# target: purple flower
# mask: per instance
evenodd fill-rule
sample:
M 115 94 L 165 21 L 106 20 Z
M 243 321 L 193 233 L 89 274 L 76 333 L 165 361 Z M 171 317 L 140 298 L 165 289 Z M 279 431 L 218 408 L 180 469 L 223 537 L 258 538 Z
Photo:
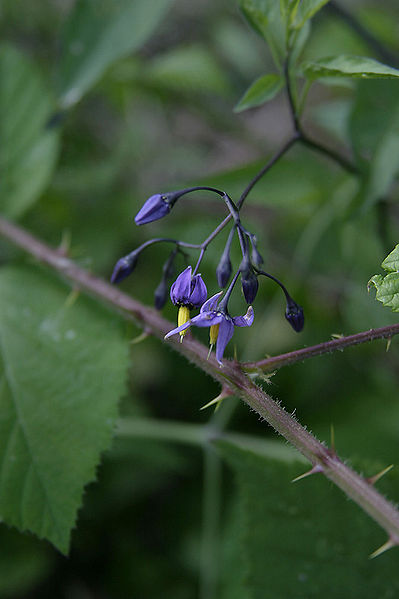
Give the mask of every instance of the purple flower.
M 155 194 L 148 199 L 144 204 L 137 214 L 135 218 L 135 223 L 138 225 L 142 225 L 159 219 L 167 215 L 170 211 L 173 205 L 173 203 L 169 201 L 167 195 L 163 194 Z
M 201 275 L 199 274 L 192 276 L 192 267 L 189 266 L 179 275 L 171 287 L 170 294 L 171 299 L 174 305 L 181 306 L 186 306 L 190 309 L 195 308 L 199 308 L 205 301 L 207 297 L 207 289 Z
M 210 338 L 211 348 L 216 342 L 216 358 L 220 365 L 222 365 L 222 360 L 225 349 L 233 334 L 235 326 L 242 327 L 247 326 L 251 326 L 254 318 L 253 307 L 249 306 L 247 312 L 244 316 L 232 317 L 224 310 L 219 310 L 217 304 L 223 292 L 219 292 L 206 301 L 202 306 L 199 314 L 187 322 L 167 333 L 165 339 L 175 334 L 183 332 L 192 325 L 199 327 L 210 327 Z

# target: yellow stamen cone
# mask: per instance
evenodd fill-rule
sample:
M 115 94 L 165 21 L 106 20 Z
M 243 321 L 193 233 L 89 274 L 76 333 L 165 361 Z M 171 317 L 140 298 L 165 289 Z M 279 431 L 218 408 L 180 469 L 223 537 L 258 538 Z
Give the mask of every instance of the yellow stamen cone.
M 216 342 L 218 337 L 219 329 L 220 324 L 215 324 L 217 325 L 211 325 L 210 330 L 210 343 L 212 347 Z
M 179 328 L 181 326 L 190 320 L 190 311 L 188 307 L 186 306 L 180 306 L 178 312 L 178 318 L 177 320 Z M 185 335 L 189 329 L 189 326 L 188 328 L 184 330 L 179 333 L 180 337 L 180 342 L 182 342 Z

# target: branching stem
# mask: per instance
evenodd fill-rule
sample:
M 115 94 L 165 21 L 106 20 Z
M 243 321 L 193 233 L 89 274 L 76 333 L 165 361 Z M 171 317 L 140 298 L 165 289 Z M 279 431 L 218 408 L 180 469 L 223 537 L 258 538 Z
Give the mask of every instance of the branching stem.
M 299 451 L 328 478 L 340 488 L 386 530 L 393 544 L 399 544 L 399 511 L 379 493 L 369 482 L 346 465 L 333 450 L 329 449 L 302 426 L 292 415 L 287 412 L 248 377 L 237 362 L 225 360 L 223 368 L 219 367 L 213 355 L 207 361 L 207 348 L 193 339 L 186 339 L 183 345 L 173 338 L 169 342 L 174 348 L 210 375 L 223 386 L 227 387 L 241 398 Z M 161 339 L 174 325 L 165 320 L 154 310 L 143 305 L 139 302 L 81 268 L 55 250 L 46 245 L 16 225 L 0 217 L 0 234 L 15 245 L 23 249 L 64 276 L 77 288 L 101 300 L 121 312 L 125 318 L 131 319 Z M 375 337 L 370 336 L 370 332 L 365 332 L 367 340 Z M 344 338 L 336 341 L 345 347 Z M 389 335 L 395 334 L 399 331 L 392 328 Z

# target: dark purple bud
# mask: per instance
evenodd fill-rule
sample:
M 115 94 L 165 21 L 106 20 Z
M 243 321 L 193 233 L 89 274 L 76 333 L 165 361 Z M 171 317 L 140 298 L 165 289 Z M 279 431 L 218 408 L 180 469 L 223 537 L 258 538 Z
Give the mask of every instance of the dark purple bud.
M 303 308 L 295 302 L 292 298 L 288 298 L 287 301 L 285 316 L 287 320 L 295 331 L 298 332 L 302 331 L 304 324 L 304 315 Z
M 232 270 L 232 266 L 229 254 L 229 252 L 223 252 L 220 260 L 216 270 L 216 274 L 219 287 L 224 288 L 227 284 L 230 278 Z
M 263 258 L 259 252 L 255 244 L 252 247 L 251 258 L 252 262 L 255 266 L 260 267 L 263 263 L 264 262 Z
M 118 260 L 114 268 L 111 278 L 111 283 L 119 283 L 129 275 L 134 269 L 137 263 L 138 257 L 138 252 L 134 251 Z
M 135 223 L 138 225 L 142 225 L 162 218 L 170 212 L 172 205 L 168 200 L 167 194 L 155 194 L 148 199 L 137 214 L 135 218 Z
M 247 267 L 247 268 L 241 271 L 241 281 L 243 293 L 247 304 L 251 304 L 254 302 L 258 289 L 258 279 L 251 267 Z
M 168 287 L 167 282 L 164 277 L 162 279 L 155 291 L 154 296 L 154 304 L 156 309 L 158 310 L 162 310 L 167 300 L 168 294 Z

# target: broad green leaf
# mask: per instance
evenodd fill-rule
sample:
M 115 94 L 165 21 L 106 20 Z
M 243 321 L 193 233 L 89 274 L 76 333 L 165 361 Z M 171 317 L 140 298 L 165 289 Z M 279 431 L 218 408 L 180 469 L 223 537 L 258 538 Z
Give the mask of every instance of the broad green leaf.
M 307 61 L 302 64 L 302 69 L 305 75 L 310 79 L 317 79 L 323 77 L 337 77 L 368 78 L 395 78 L 399 77 L 399 70 L 393 68 L 383 64 L 371 58 L 347 55 L 342 55 L 322 59 L 315 61 Z
M 117 411 L 118 399 L 124 391 L 128 352 L 117 320 L 90 300 L 80 296 L 73 305 L 66 301 L 70 292 L 65 286 L 38 271 L 21 268 L 8 268 L 0 271 L 0 361 L 1 367 L 0 408 L 0 514 L 3 521 L 22 530 L 29 530 L 39 537 L 48 539 L 65 554 L 68 549 L 70 536 L 82 498 L 84 486 L 95 478 L 95 470 L 102 452 L 109 446 Z
M 284 82 L 281 76 L 277 74 L 268 74 L 259 78 L 250 86 L 234 109 L 234 112 L 239 112 L 262 104 L 274 98 L 284 85 Z
M 306 21 L 313 17 L 315 13 L 319 11 L 329 0 L 301 0 L 297 5 L 293 11 L 291 16 L 292 22 L 292 26 L 296 29 L 303 27 Z
M 251 599 L 318 599 L 323 596 L 332 599 L 374 599 L 378 597 L 395 597 L 399 591 L 399 573 L 397 567 L 397 549 L 392 551 L 377 559 L 370 561 L 367 556 L 386 540 L 384 533 L 358 506 L 347 500 L 340 490 L 333 486 L 321 475 L 315 475 L 292 485 L 291 480 L 306 470 L 302 463 L 274 460 L 259 456 L 224 442 L 218 442 L 220 450 L 235 473 L 239 494 L 239 533 L 238 559 L 232 562 L 239 571 L 235 570 L 235 579 Z M 398 474 L 392 471 L 381 484 L 385 492 L 394 497 L 399 495 Z M 371 475 L 370 466 L 364 463 L 362 468 L 366 475 Z
M 376 299 L 381 302 L 384 306 L 391 307 L 393 312 L 399 312 L 399 245 L 397 245 L 391 253 L 384 260 L 381 265 L 388 273 L 387 275 L 376 274 L 369 280 L 368 287 L 374 286 L 376 290 Z
M 63 51 L 59 68 L 59 100 L 61 107 L 67 108 L 75 104 L 100 78 L 106 69 L 116 60 L 139 48 L 152 33 L 165 14 L 172 0 L 155 0 L 151 2 L 144 0 L 77 0 L 66 25 L 63 37 Z
M 0 47 L 0 68 L 2 83 L 0 90 L 0 110 L 1 114 L 0 135 L 0 172 L 0 212 L 14 218 L 19 216 L 35 202 L 47 185 L 52 174 L 58 154 L 58 132 L 46 128 L 46 123 L 54 109 L 52 99 L 39 74 L 31 63 L 19 52 L 9 45 L 3 43 Z
M 286 24 L 283 19 L 281 12 L 279 3 L 275 0 L 240 0 L 240 7 L 247 20 L 254 30 L 262 36 L 268 43 L 276 65 L 280 65 L 285 56 L 286 42 Z

